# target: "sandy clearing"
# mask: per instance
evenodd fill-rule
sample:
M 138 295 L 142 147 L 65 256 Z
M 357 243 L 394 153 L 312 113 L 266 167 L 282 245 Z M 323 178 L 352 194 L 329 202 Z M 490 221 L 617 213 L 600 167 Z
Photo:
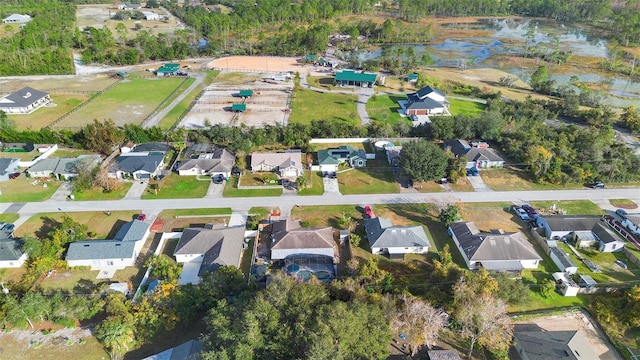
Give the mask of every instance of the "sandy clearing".
M 222 71 L 237 72 L 281 72 L 290 71 L 304 73 L 308 73 L 314 71 L 314 66 L 302 64 L 297 62 L 297 58 L 291 57 L 279 57 L 257 56 L 229 56 L 211 61 L 206 67 L 210 69 L 217 69 Z

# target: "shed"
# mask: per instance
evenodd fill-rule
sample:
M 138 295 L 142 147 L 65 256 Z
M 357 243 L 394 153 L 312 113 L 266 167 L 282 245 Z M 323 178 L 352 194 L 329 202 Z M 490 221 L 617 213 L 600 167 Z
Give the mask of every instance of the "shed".
M 238 112 L 245 112 L 246 110 L 246 104 L 233 104 L 231 108 L 231 111 Z
M 416 73 L 407 75 L 407 81 L 409 82 L 413 82 L 413 83 L 417 82 L 418 78 L 418 74 L 414 74 Z
M 245 90 L 240 90 L 239 95 L 240 97 L 247 98 L 251 97 L 253 95 L 253 91 L 248 89 L 243 89 Z
M 580 275 L 579 286 L 582 288 L 591 288 L 598 284 L 597 283 L 591 276 L 587 275 Z
M 567 254 L 561 249 L 557 247 L 550 247 L 550 257 L 552 260 L 558 267 L 562 271 L 571 274 L 575 274 L 577 271 L 577 267 L 571 260 Z

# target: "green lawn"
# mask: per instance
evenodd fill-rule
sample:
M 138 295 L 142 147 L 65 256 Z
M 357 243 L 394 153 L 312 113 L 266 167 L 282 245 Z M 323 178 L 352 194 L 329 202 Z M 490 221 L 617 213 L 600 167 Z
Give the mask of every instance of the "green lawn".
M 19 214 L 15 213 L 7 213 L 3 214 L 0 214 L 0 222 L 10 223 L 14 223 L 19 218 Z
M 578 268 L 578 274 L 587 275 L 591 276 L 597 283 L 622 282 L 638 280 L 639 275 L 633 275 L 639 271 L 637 266 L 630 262 L 624 254 L 620 253 L 603 253 L 594 249 L 585 249 L 577 248 L 577 250 L 583 257 L 592 261 L 601 269 L 600 273 L 592 272 L 565 244 L 558 244 L 569 256 L 573 262 Z M 628 264 L 628 270 L 623 269 L 614 263 L 618 259 Z
M 463 100 L 448 98 L 450 104 L 449 108 L 452 115 L 471 115 L 469 116 L 475 115 L 484 111 L 486 106 L 487 105 L 471 101 Z
M 544 209 L 550 209 L 555 203 L 557 208 L 566 211 L 566 215 L 604 215 L 604 211 L 600 207 L 594 203 L 588 200 L 577 200 L 573 201 L 539 201 L 531 202 L 531 206 L 535 208 Z
M 240 266 L 240 270 L 246 275 L 244 276 L 249 276 L 250 274 L 252 258 L 253 258 L 253 250 L 254 246 L 255 238 L 250 238 L 250 242 L 248 244 L 247 248 L 243 249 L 243 252 L 241 261 Z
M 205 196 L 211 181 L 207 176 L 199 180 L 197 176 L 180 176 L 176 174 L 171 174 L 161 179 L 159 182 L 155 180 L 150 181 L 141 198 L 144 199 L 168 199 L 191 198 L 201 198 Z
M 231 208 L 202 208 L 198 209 L 183 209 L 163 210 L 158 216 L 162 218 L 180 217 L 189 216 L 195 216 L 218 215 L 230 215 L 232 212 Z
M 370 98 L 366 105 L 366 109 L 369 116 L 372 120 L 386 122 L 394 125 L 400 121 L 405 121 L 410 124 L 410 121 L 403 117 L 397 112 L 400 108 L 397 100 L 406 100 L 406 96 L 397 94 L 376 94 Z
M 638 205 L 633 201 L 629 199 L 612 199 L 608 201 L 610 201 L 611 205 L 619 208 L 628 209 L 637 209 Z
M 72 114 L 56 125 L 56 127 L 80 127 L 94 119 L 111 119 L 119 126 L 129 123 L 138 123 L 148 116 L 157 107 L 183 82 L 185 78 L 164 78 L 152 76 L 146 76 L 130 76 L 120 82 L 112 88 L 90 102 L 85 106 Z
M 8 118 L 14 121 L 18 130 L 23 130 L 27 129 L 38 130 L 43 127 L 47 126 L 76 107 L 84 101 L 89 98 L 89 95 L 79 94 L 60 94 L 52 93 L 51 97 L 56 106 L 52 107 L 43 107 L 30 114 L 20 115 L 8 115 Z
M 69 158 L 73 158 L 77 157 L 81 155 L 98 155 L 97 153 L 87 150 L 75 148 L 58 148 L 54 153 L 52 157 L 65 158 L 65 157 Z
M 342 172 L 338 174 L 338 180 L 340 191 L 343 195 L 352 194 L 365 194 L 388 193 L 400 193 L 399 185 L 391 168 L 377 167 L 366 167 Z
M 4 151 L 0 152 L 0 158 L 17 158 L 21 160 L 22 161 L 29 161 L 34 159 L 41 155 L 37 150 L 32 150 L 34 151 L 26 152 L 6 152 Z
M 238 178 L 242 186 L 256 186 L 279 185 L 280 181 L 276 174 L 272 172 L 258 172 L 254 173 L 248 172 Z
M 573 189 L 581 189 L 585 187 L 580 184 L 568 184 L 564 185 L 556 184 L 539 184 L 532 181 L 526 170 L 520 168 L 510 167 L 506 167 L 502 169 L 483 169 L 481 172 L 481 176 L 483 180 L 492 190 L 501 191 L 540 190 Z
M 160 120 L 158 126 L 163 129 L 170 129 L 176 125 L 181 115 L 188 109 L 192 102 L 196 100 L 197 97 L 204 88 L 204 83 L 198 86 L 181 101 L 172 109 L 168 112 L 166 116 Z
M 304 176 L 307 180 L 307 187 L 298 191 L 298 195 L 304 195 L 302 196 L 313 195 L 322 195 L 324 192 L 324 188 L 322 174 L 321 172 L 309 171 L 304 172 Z
M 282 188 L 264 189 L 237 189 L 237 185 L 238 177 L 232 177 L 231 180 L 226 182 L 223 192 L 223 197 L 251 197 L 274 196 L 278 196 L 282 195 Z
M 330 89 L 336 88 L 333 85 L 335 78 L 336 77 L 330 76 L 307 76 L 306 79 L 308 83 L 311 87 Z
M 88 232 L 96 232 L 96 239 L 107 239 L 111 236 L 115 236 L 116 233 L 124 223 L 131 221 L 139 211 L 113 211 L 109 213 L 101 212 L 75 212 L 67 214 L 72 217 L 75 222 L 88 225 Z M 50 231 L 58 227 L 64 215 L 64 207 L 60 212 L 46 213 L 40 213 L 33 216 L 22 225 L 15 230 L 16 236 L 33 235 L 39 238 L 45 238 Z
M 0 182 L 0 202 L 34 202 L 43 201 L 49 199 L 62 183 L 58 181 L 51 181 L 43 183 L 34 179 L 29 179 L 23 174 L 18 177 L 18 178 L 2 182 Z
M 94 187 L 90 189 L 81 192 L 75 191 L 73 192 L 74 200 L 79 201 L 104 200 L 118 200 L 123 198 L 127 193 L 132 186 L 132 182 L 119 182 L 119 187 L 108 192 L 105 192 L 103 188 L 99 187 Z
M 354 125 L 360 124 L 360 120 L 356 108 L 357 96 L 337 93 L 324 93 L 311 90 L 300 89 L 295 91 L 289 122 L 309 124 L 312 120 L 320 120 L 339 121 Z

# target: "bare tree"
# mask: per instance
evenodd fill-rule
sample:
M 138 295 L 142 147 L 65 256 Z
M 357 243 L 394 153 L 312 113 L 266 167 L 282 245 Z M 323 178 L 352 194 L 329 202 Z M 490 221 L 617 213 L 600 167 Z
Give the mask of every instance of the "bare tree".
M 391 322 L 391 327 L 394 332 L 399 333 L 404 333 L 411 352 L 412 356 L 416 355 L 423 345 L 431 349 L 439 337 L 439 332 L 448 325 L 448 314 L 441 309 L 436 309 L 429 303 L 405 293 L 404 293 L 397 298 L 400 304 L 397 312 Z
M 476 293 L 474 286 L 461 279 L 454 287 L 455 317 L 460 325 L 460 335 L 469 341 L 469 348 L 468 355 L 469 359 L 476 343 L 490 351 L 495 352 L 507 352 L 513 333 L 513 326 L 510 319 L 506 313 L 506 303 L 501 300 L 496 298 L 490 293 Z

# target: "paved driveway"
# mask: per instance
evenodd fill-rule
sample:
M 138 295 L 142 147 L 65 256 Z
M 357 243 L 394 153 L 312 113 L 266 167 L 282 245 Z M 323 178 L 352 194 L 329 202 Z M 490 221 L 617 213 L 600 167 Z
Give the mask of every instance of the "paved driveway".
M 488 192 L 492 191 L 486 184 L 481 177 L 482 176 L 468 176 L 467 178 L 470 183 L 473 187 L 475 192 Z
M 125 196 L 124 199 L 140 199 L 140 198 L 144 192 L 148 184 L 147 182 L 138 180 L 137 181 L 133 181 L 133 183 L 131 187 Z
M 58 201 L 65 201 L 67 198 L 71 193 L 73 189 L 73 187 L 71 183 L 67 181 L 66 181 L 61 184 L 61 185 L 56 191 L 50 198 L 49 200 Z
M 323 178 L 324 190 L 324 195 L 330 194 L 337 195 L 335 194 L 341 195 L 340 191 L 339 190 L 338 179 L 333 179 L 326 177 Z
M 210 181 L 210 185 L 209 185 L 207 193 L 205 197 L 208 198 L 221 198 L 222 196 L 226 181 L 220 184 L 216 184 L 214 181 Z

